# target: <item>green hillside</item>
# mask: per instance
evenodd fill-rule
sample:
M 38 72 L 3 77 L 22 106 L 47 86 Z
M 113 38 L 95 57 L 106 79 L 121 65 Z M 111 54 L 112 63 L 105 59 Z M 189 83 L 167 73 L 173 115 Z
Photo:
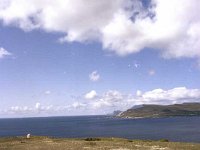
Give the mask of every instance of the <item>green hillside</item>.
M 137 108 L 132 108 L 125 111 L 117 115 L 118 117 L 125 118 L 129 118 L 146 117 L 144 118 L 153 117 L 163 117 L 180 116 L 199 116 L 200 114 L 200 103 L 183 103 L 183 104 L 165 105 L 142 105 L 141 107 Z

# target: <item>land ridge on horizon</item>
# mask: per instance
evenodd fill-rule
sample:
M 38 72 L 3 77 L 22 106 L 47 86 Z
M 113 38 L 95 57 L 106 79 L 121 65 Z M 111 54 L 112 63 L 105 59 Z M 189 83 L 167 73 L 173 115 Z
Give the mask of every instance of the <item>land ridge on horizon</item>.
M 191 103 L 187 103 L 168 105 L 163 105 L 149 104 L 137 105 L 125 111 L 116 111 L 114 112 L 114 116 L 122 118 L 153 118 L 166 117 L 185 116 L 200 116 L 200 103 L 195 102 L 193 103 L 189 102 Z

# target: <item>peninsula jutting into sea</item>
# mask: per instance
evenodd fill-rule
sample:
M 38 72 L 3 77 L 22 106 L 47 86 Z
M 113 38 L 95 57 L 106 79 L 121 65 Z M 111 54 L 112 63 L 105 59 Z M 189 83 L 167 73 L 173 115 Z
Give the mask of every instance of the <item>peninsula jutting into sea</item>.
M 184 116 L 200 116 L 200 103 L 183 103 L 183 104 L 165 105 L 141 105 L 135 106 L 127 110 L 122 112 L 122 111 L 115 112 L 115 114 L 113 114 L 117 117 L 124 118 L 152 118 L 167 117 Z

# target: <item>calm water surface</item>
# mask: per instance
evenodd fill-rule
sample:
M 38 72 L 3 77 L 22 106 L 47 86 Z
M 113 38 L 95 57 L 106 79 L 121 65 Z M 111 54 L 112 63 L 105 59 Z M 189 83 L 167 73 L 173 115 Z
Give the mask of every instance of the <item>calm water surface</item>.
M 58 137 L 76 138 L 89 137 L 120 137 L 132 139 L 147 139 L 156 140 L 164 138 L 174 141 L 200 142 L 200 117 L 182 117 L 166 118 L 132 119 L 119 119 L 106 116 L 82 116 L 80 117 L 58 117 L 36 118 L 10 119 L 0 119 L 0 137 L 11 136 L 21 136 L 30 133 L 33 135 L 38 135 Z

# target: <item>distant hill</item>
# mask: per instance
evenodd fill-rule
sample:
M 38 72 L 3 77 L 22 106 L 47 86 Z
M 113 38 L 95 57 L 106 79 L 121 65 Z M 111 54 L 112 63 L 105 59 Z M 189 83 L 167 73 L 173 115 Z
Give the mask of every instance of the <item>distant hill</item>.
M 138 108 L 137 106 L 120 113 L 120 114 L 117 115 L 117 117 L 124 118 L 144 118 L 159 117 L 163 117 L 180 116 L 200 116 L 200 103 L 183 103 L 183 104 L 165 105 L 140 105 Z

